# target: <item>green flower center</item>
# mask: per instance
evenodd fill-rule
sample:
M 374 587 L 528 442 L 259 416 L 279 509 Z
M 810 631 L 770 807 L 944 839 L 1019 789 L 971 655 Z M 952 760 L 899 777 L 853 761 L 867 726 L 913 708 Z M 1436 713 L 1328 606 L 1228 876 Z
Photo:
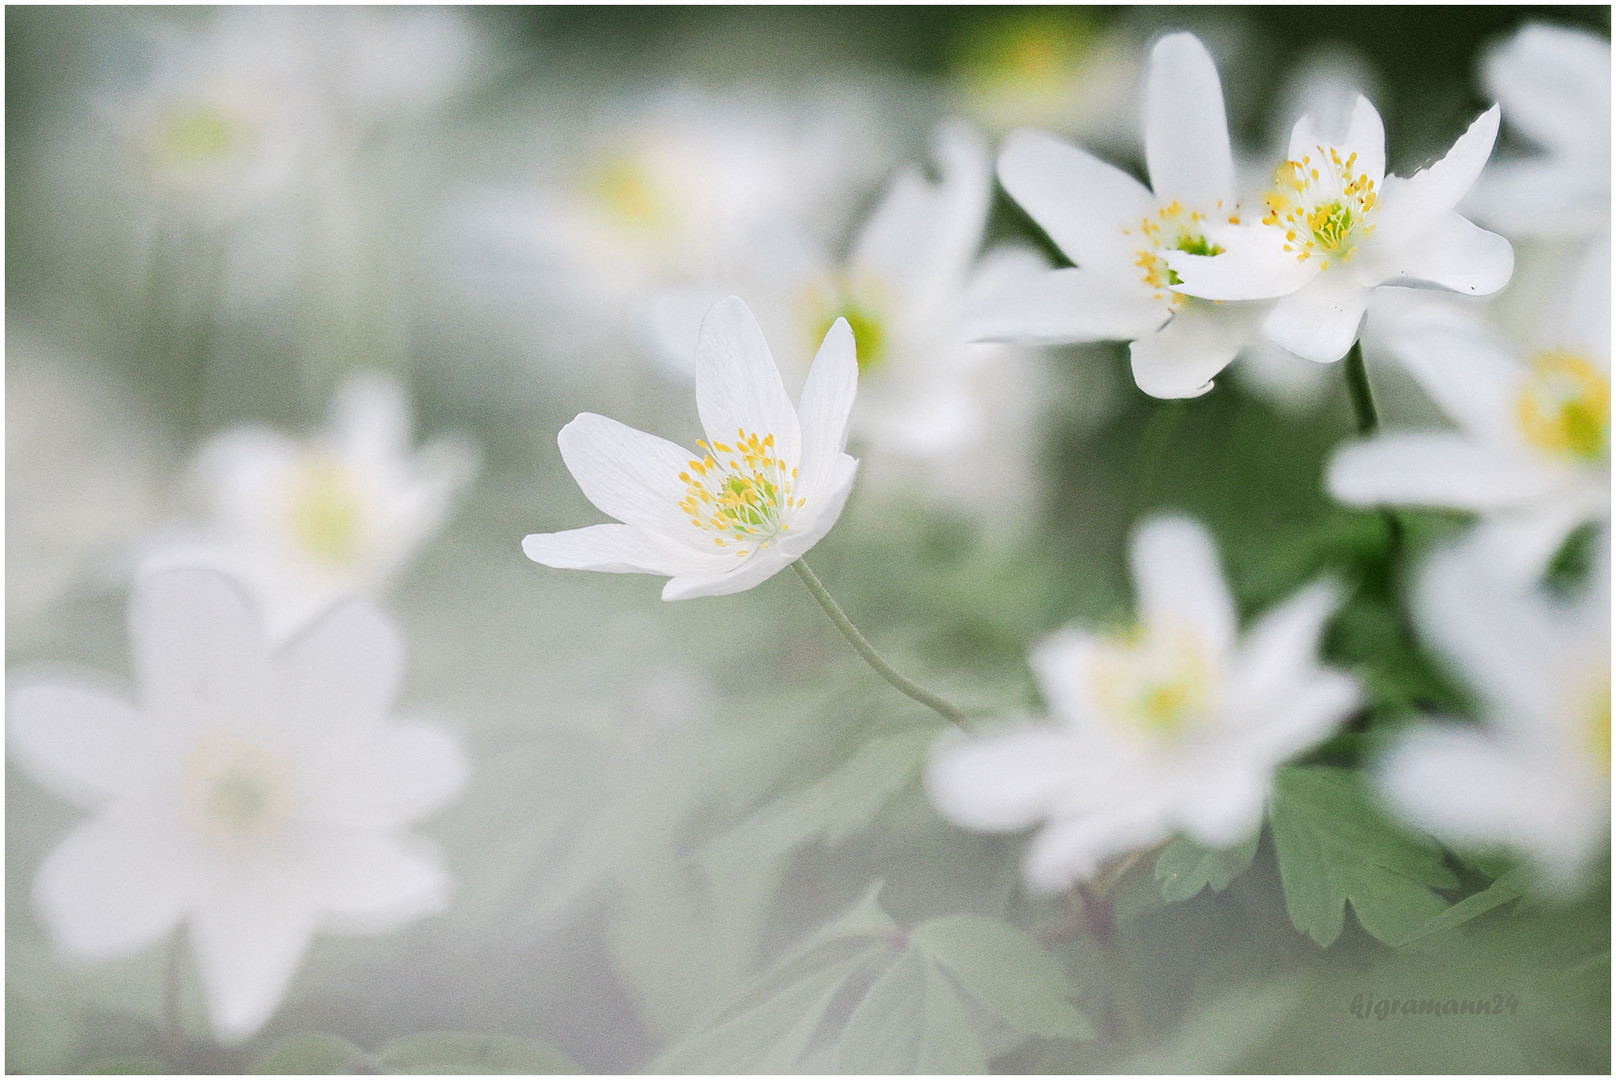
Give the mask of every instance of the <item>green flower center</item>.
M 738 429 L 736 443 L 697 441 L 704 456 L 688 461 L 688 469 L 678 475 L 686 487 L 686 495 L 679 505 L 694 526 L 712 535 L 716 547 L 736 546 L 738 558 L 765 548 L 775 535 L 790 528 L 783 518 L 792 505 L 803 506 L 806 499 L 791 497 L 798 473 L 776 455 L 774 434 L 761 436 Z
M 1551 349 L 1534 355 L 1528 361 L 1530 369 L 1517 400 L 1517 421 L 1528 442 L 1552 455 L 1583 461 L 1596 461 L 1605 456 L 1609 450 L 1610 378 L 1579 354 Z
M 351 563 L 361 552 L 363 537 L 364 507 L 362 498 L 348 471 L 341 463 L 324 456 L 309 459 L 302 465 L 295 480 L 287 514 L 292 533 L 301 547 L 322 562 L 339 565 Z
M 193 167 L 223 160 L 237 149 L 245 134 L 238 123 L 220 109 L 202 103 L 171 108 L 163 114 L 158 123 L 154 141 L 156 158 L 163 164 L 179 167 Z
M 1143 734 L 1153 739 L 1174 739 L 1195 728 L 1216 701 L 1216 669 L 1202 641 L 1182 628 L 1146 630 L 1141 628 L 1107 641 L 1097 648 L 1091 675 L 1091 691 L 1102 715 L 1120 730 Z

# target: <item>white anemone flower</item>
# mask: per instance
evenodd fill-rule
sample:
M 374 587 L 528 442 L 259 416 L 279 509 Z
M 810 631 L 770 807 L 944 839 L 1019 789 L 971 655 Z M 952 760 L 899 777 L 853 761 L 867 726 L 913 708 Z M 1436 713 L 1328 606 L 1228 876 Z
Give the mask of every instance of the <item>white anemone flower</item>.
M 130 631 L 139 705 L 73 681 L 30 681 L 10 694 L 7 726 L 11 752 L 23 769 L 56 793 L 95 812 L 46 858 L 33 887 L 38 909 L 64 954 L 97 962 L 136 952 L 185 924 L 199 969 L 212 1026 L 220 1038 L 236 1042 L 258 1029 L 275 1010 L 315 932 L 383 933 L 445 908 L 452 883 L 437 849 L 405 827 L 448 801 L 461 786 L 468 767 L 458 742 L 436 728 L 389 718 L 405 664 L 398 630 L 376 610 L 360 602 L 338 609 L 278 652 L 270 652 L 252 605 L 224 577 L 207 571 L 173 571 L 140 581 L 131 600 Z
M 1212 226 L 1238 220 L 1234 168 L 1218 75 L 1210 54 L 1195 36 L 1181 33 L 1164 37 L 1152 51 L 1144 93 L 1144 134 L 1151 188 L 1083 151 L 1038 131 L 1024 130 L 1009 136 L 997 168 L 1004 187 L 1076 266 L 1052 271 L 977 313 L 968 327 L 975 339 L 1034 344 L 1130 339 L 1134 379 L 1144 392 L 1164 399 L 1202 395 L 1255 332 L 1257 312 L 1252 305 L 1218 304 L 1192 299 L 1172 290 L 1177 278 L 1167 260 L 1170 251 L 1213 252 L 1219 250 L 1208 240 Z
M 1481 724 L 1446 723 L 1421 726 L 1405 734 L 1379 764 L 1376 781 L 1385 799 L 1406 820 L 1461 850 L 1510 850 L 1531 861 L 1551 886 L 1570 887 L 1609 835 L 1611 804 L 1611 711 L 1609 533 L 1600 536 L 1596 564 L 1582 597 L 1567 602 L 1498 572 L 1495 537 L 1473 536 L 1432 560 L 1415 592 L 1421 623 L 1434 646 L 1455 665 L 1481 697 Z
M 1459 425 L 1459 431 L 1391 432 L 1342 448 L 1329 466 L 1328 488 L 1337 499 L 1356 505 L 1428 506 L 1480 513 L 1488 530 L 1500 534 L 1499 554 L 1521 578 L 1536 576 L 1577 524 L 1608 517 L 1610 509 L 1610 286 L 1609 261 L 1595 260 L 1579 277 L 1560 305 L 1559 318 L 1540 330 L 1535 348 L 1523 356 L 1467 313 L 1429 306 L 1404 317 L 1387 345 L 1430 396 Z
M 770 245 L 768 265 L 759 265 L 749 278 L 765 286 L 763 303 L 753 302 L 788 372 L 801 373 L 836 318 L 847 319 L 857 343 L 861 385 L 852 431 L 869 453 L 864 462 L 865 482 L 909 487 L 918 479 L 940 501 L 980 507 L 993 522 L 1015 517 L 1017 484 L 1005 480 L 1003 466 L 1023 461 L 1028 450 L 1001 429 L 1027 430 L 1035 409 L 1027 400 L 1034 358 L 1024 350 L 968 340 L 963 327 L 969 311 L 1042 275 L 1048 269 L 1043 257 L 1025 248 L 1001 247 L 978 259 L 992 198 L 992 167 L 988 148 L 978 131 L 961 121 L 940 124 L 934 134 L 935 182 L 911 168 L 899 173 L 854 239 L 848 257 L 838 265 L 803 236 Z M 690 371 L 700 319 L 721 294 L 690 290 L 659 297 L 662 345 L 674 366 Z M 988 456 L 998 456 L 992 479 L 967 493 L 960 476 Z
M 1498 131 L 1500 109 L 1495 105 L 1475 120 L 1443 159 L 1407 179 L 1386 174 L 1384 129 L 1378 111 L 1360 95 L 1343 133 L 1323 133 L 1312 116 L 1302 118 L 1292 131 L 1287 159 L 1277 170 L 1261 221 L 1234 226 L 1216 223 L 1206 231 L 1217 252 L 1171 251 L 1164 258 L 1180 280 L 1171 287 L 1187 295 L 1225 301 L 1280 298 L 1262 320 L 1262 332 L 1273 342 L 1299 356 L 1324 364 L 1341 359 L 1355 342 L 1375 288 L 1386 285 L 1423 285 L 1473 295 L 1491 295 L 1510 281 L 1514 256 L 1508 241 L 1471 223 L 1455 209 L 1485 166 Z
M 1136 534 L 1131 551 L 1140 625 L 1124 635 L 1104 635 L 1071 628 L 1058 632 L 1035 649 L 1030 660 L 1057 725 L 1021 725 L 1007 731 L 939 743 L 926 778 L 931 800 L 945 818 L 978 831 L 1009 832 L 1047 821 L 1027 852 L 1023 870 L 1032 887 L 1053 892 L 1091 875 L 1103 860 L 1183 833 L 1212 848 L 1236 845 L 1258 828 L 1274 770 L 1281 762 L 1319 741 L 1355 707 L 1360 695 L 1354 679 L 1316 663 L 1318 637 L 1338 600 L 1330 585 L 1314 584 L 1265 616 L 1242 638 L 1211 540 L 1200 526 L 1183 518 L 1148 521 Z
M 1561 239 L 1595 239 L 1609 236 L 1611 195 L 1611 47 L 1609 41 L 1593 32 L 1531 23 L 1489 53 L 1483 62 L 1483 83 L 1488 93 L 1502 105 L 1505 123 L 1545 152 L 1540 155 L 1496 161 L 1484 172 L 1465 204 L 1478 221 L 1510 236 Z
M 410 410 L 403 388 L 391 377 L 366 373 L 352 377 L 333 395 L 328 430 L 303 441 L 264 427 L 239 427 L 216 437 L 198 454 L 197 473 L 210 511 L 207 523 L 153 540 L 142 569 L 208 566 L 240 579 L 262 605 L 271 636 L 280 641 L 337 601 L 358 594 L 377 594 L 388 585 L 411 556 L 444 525 L 456 493 L 476 471 L 476 452 L 459 438 L 444 437 L 412 451 Z
M 803 555 L 833 526 L 850 492 L 858 464 L 844 449 L 859 376 L 854 337 L 845 319 L 837 319 L 826 334 L 794 410 L 759 325 L 744 302 L 732 296 L 714 305 L 702 324 L 696 352 L 695 388 L 698 412 L 707 437 L 693 455 L 679 446 L 594 413 L 582 413 L 562 429 L 557 439 L 565 463 L 585 495 L 597 508 L 622 522 L 525 537 L 522 548 L 531 560 L 557 568 L 670 575 L 661 597 L 666 600 L 736 593 L 757 585 Z

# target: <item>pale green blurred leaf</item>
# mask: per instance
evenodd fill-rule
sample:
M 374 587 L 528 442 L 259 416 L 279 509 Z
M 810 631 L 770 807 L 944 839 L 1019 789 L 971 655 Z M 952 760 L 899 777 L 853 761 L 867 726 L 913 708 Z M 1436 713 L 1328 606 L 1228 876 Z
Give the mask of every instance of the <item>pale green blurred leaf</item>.
M 1488 887 L 1458 902 L 1402 939 L 1398 944 L 1406 944 L 1456 928 L 1503 905 L 1526 895 L 1531 879 L 1528 869 L 1522 865 L 1507 872 Z
M 375 1056 L 377 1070 L 386 1073 L 415 1074 L 573 1074 L 581 1071 L 575 1063 L 549 1046 L 535 1040 L 505 1036 L 489 1036 L 460 1032 L 440 1032 L 410 1036 L 387 1044 Z
M 1205 848 L 1184 837 L 1176 838 L 1156 860 L 1154 873 L 1164 899 L 1170 902 L 1188 901 L 1209 886 L 1214 892 L 1221 892 L 1249 867 L 1255 855 L 1260 837 L 1259 829 L 1245 843 L 1229 849 L 1217 850 Z
M 1385 819 L 1371 803 L 1360 773 L 1334 768 L 1292 766 L 1278 771 L 1269 809 L 1287 909 L 1296 928 L 1324 947 L 1336 940 L 1344 927 L 1345 907 L 1350 902 L 1361 926 L 1375 937 L 1392 945 L 1401 941 L 1448 907 L 1432 888 L 1452 888 L 1457 882 L 1435 845 L 1403 831 Z
M 322 1032 L 307 1032 L 293 1035 L 279 1041 L 257 1059 L 249 1070 L 256 1074 L 351 1074 L 368 1065 L 368 1056 L 358 1047 L 339 1036 Z
M 910 936 L 911 944 L 941 965 L 989 1010 L 1020 1032 L 1052 1038 L 1087 1039 L 1094 1036 L 1087 1019 L 1069 1003 L 1077 990 L 1058 963 L 1031 934 L 1001 921 L 973 915 L 957 915 L 931 920 L 918 926 Z
M 838 1072 L 868 1074 L 985 1073 L 986 1055 L 963 1003 L 935 965 L 917 950 L 908 949 L 875 981 L 853 1012 L 838 1042 L 836 1066 Z

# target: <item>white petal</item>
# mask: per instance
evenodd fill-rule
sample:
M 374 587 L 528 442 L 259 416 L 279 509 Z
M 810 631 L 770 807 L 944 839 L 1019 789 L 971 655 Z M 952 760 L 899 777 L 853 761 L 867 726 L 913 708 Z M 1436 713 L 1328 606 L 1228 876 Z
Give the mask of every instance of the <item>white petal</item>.
M 323 887 L 311 873 L 286 867 L 258 867 L 207 898 L 192 919 L 192 938 L 213 1028 L 223 1042 L 237 1043 L 261 1027 L 280 1002 L 316 928 Z
M 1243 638 L 1231 680 L 1235 685 L 1234 695 L 1243 698 L 1264 696 L 1269 687 L 1289 687 L 1316 670 L 1318 644 L 1324 625 L 1340 605 L 1340 591 L 1332 582 L 1314 582 L 1262 616 Z
M 1047 816 L 1056 800 L 1078 786 L 1089 769 L 1079 743 L 1071 732 L 1047 727 L 1025 727 L 976 737 L 944 739 L 934 749 L 926 774 L 926 789 L 933 804 L 944 818 L 970 829 L 993 832 L 1018 831 Z
M 199 570 L 168 570 L 138 580 L 130 602 L 129 622 L 134 664 L 140 682 L 143 710 L 153 723 L 185 729 L 231 714 L 249 721 L 266 717 L 272 700 L 271 666 L 258 616 L 250 602 L 232 582 L 215 572 Z
M 199 450 L 194 468 L 199 487 L 205 492 L 214 515 L 223 521 L 252 528 L 258 526 L 271 514 L 271 492 L 295 468 L 305 449 L 299 442 L 271 429 L 244 425 L 213 437 Z
M 1226 587 L 1216 549 L 1204 528 L 1186 517 L 1157 517 L 1146 522 L 1137 530 L 1130 549 L 1131 563 L 1140 620 L 1145 626 L 1178 625 L 1194 630 L 1217 654 L 1222 654 L 1233 645 L 1237 622 L 1235 609 Z
M 798 412 L 802 433 L 802 452 L 798 484 L 801 491 L 816 488 L 846 446 L 849 422 L 857 391 L 858 369 L 855 340 L 846 319 L 838 318 L 827 333 L 815 357 L 800 395 Z
M 834 526 L 848 498 L 858 471 L 858 461 L 843 453 L 836 459 L 813 491 L 804 496 L 808 503 L 792 514 L 790 530 L 776 535 L 773 545 L 779 554 L 791 560 L 805 553 Z
M 175 926 L 200 896 L 201 882 L 198 865 L 167 823 L 146 807 L 126 806 L 90 821 L 69 835 L 46 859 L 34 884 L 34 901 L 61 946 L 67 952 L 90 960 L 105 960 L 131 953 L 160 938 Z
M 1502 578 L 1527 586 L 1535 584 L 1572 531 L 1583 522 L 1609 514 L 1608 493 L 1602 510 L 1576 500 L 1570 500 L 1525 506 L 1517 513 L 1497 515 L 1474 525 L 1470 535 L 1471 540 L 1490 547 L 1494 564 Z
M 1171 310 L 1167 301 L 1156 296 L 1137 274 L 1123 280 L 1078 267 L 1053 270 L 1019 283 L 1015 289 L 1001 290 L 974 306 L 962 327 L 967 340 L 1033 345 L 1110 340 L 1130 340 L 1153 333 L 1164 322 Z
M 1134 261 L 1136 245 L 1122 230 L 1135 228 L 1158 209 L 1156 199 L 1144 186 L 1124 172 L 1043 132 L 1023 128 L 1006 138 L 998 163 L 998 175 L 1005 189 L 1076 265 L 1108 275 L 1124 274 Z
M 405 645 L 399 628 L 375 606 L 365 601 L 354 601 L 335 608 L 285 646 L 276 662 L 283 705 L 281 720 L 315 732 L 374 725 L 385 719 L 396 697 L 404 674 Z
M 310 782 L 308 818 L 343 829 L 394 829 L 422 818 L 451 800 L 464 786 L 470 767 L 461 742 L 438 727 L 409 721 L 383 725 L 353 747 L 349 756 L 335 763 Z
M 1170 322 L 1154 334 L 1134 340 L 1131 347 L 1131 366 L 1136 383 L 1143 392 L 1158 398 L 1186 398 L 1199 396 L 1212 389 L 1212 379 L 1232 361 L 1245 343 L 1252 329 L 1250 313 L 1230 305 L 1219 306 L 1190 299 L 1184 301 Z
M 1174 251 L 1163 253 L 1169 266 L 1181 278 L 1174 291 L 1210 300 L 1254 300 L 1288 295 L 1302 288 L 1320 273 L 1315 261 L 1300 261 L 1285 249 L 1284 231 L 1261 223 L 1208 230 L 1223 251 L 1213 257 Z
M 1384 797 L 1405 819 L 1458 847 L 1509 846 L 1525 852 L 1560 877 L 1570 876 L 1608 830 L 1609 802 L 1588 797 L 1558 770 L 1474 729 L 1449 726 L 1420 728 L 1406 735 L 1380 765 L 1377 780 Z
M 1170 831 L 1168 809 L 1157 800 L 1143 798 L 1108 810 L 1053 822 L 1035 837 L 1024 859 L 1024 872 L 1031 888 L 1049 894 L 1063 890 L 1077 881 L 1091 877 L 1100 864 L 1109 858 L 1149 845 L 1166 837 Z
M 1238 742 L 1240 752 L 1250 760 L 1278 764 L 1313 746 L 1329 734 L 1362 703 L 1362 691 L 1357 679 L 1332 670 L 1315 671 L 1303 678 L 1294 676 L 1287 682 L 1254 688 L 1248 679 L 1240 692 L 1253 694 L 1243 702 L 1243 707 L 1254 710 L 1249 727 L 1241 732 Z
M 992 196 L 992 167 L 983 137 L 968 125 L 956 120 L 943 122 L 933 135 L 933 152 L 941 179 L 934 186 L 916 172 L 906 171 L 895 180 L 857 238 L 849 262 L 855 280 L 864 273 L 891 284 L 921 304 L 928 303 L 957 291 L 980 245 Z
M 1151 186 L 1158 203 L 1181 202 L 1186 208 L 1209 211 L 1223 202 L 1234 209 L 1234 173 L 1222 92 L 1214 62 L 1203 44 L 1190 33 L 1178 33 L 1162 38 L 1152 50 L 1145 89 L 1144 126 L 1146 156 Z
M 1432 318 L 1406 326 L 1390 337 L 1390 348 L 1439 407 L 1466 430 L 1489 442 L 1506 446 L 1519 441 L 1515 405 L 1524 368 L 1479 321 L 1438 314 Z
M 733 296 L 714 304 L 703 321 L 696 348 L 696 391 L 698 411 L 709 443 L 733 444 L 741 431 L 762 438 L 773 433 L 777 455 L 790 464 L 801 461 L 801 436 L 797 414 L 785 392 L 781 376 L 755 317 L 741 300 Z
M 1500 535 L 1494 531 L 1473 531 L 1460 542 L 1434 555 L 1422 569 L 1413 592 L 1420 627 L 1436 653 L 1448 659 L 1491 705 L 1489 716 L 1506 724 L 1523 724 L 1528 738 L 1547 734 L 1530 726 L 1537 720 L 1553 725 L 1557 719 L 1544 714 L 1553 707 L 1551 689 L 1558 680 L 1567 646 L 1550 609 L 1536 590 L 1522 585 L 1497 558 Z
M 1510 125 L 1546 148 L 1571 153 L 1586 153 L 1594 157 L 1608 157 L 1611 119 L 1611 47 L 1606 37 L 1583 30 L 1531 23 L 1493 51 L 1483 60 L 1483 81 L 1488 93 L 1504 105 Z
M 1553 322 L 1539 330 L 1545 344 L 1588 354 L 1599 363 L 1602 370 L 1610 372 L 1611 348 L 1612 249 L 1608 234 L 1602 241 L 1592 244 L 1573 274 L 1559 310 L 1551 312 L 1548 317 Z
M 1262 324 L 1263 332 L 1272 342 L 1303 358 L 1322 363 L 1334 362 L 1344 356 L 1357 338 L 1372 291 L 1360 286 L 1339 269 L 1318 274 L 1306 287 L 1277 301 Z
M 1378 284 L 1428 284 L 1470 295 L 1492 295 L 1508 284 L 1514 269 L 1514 252 L 1508 241 L 1469 222 L 1455 211 L 1432 211 L 1435 218 L 1418 230 L 1393 239 L 1396 234 L 1388 227 L 1383 235 L 1388 243 L 1375 246 L 1372 252 L 1365 252 L 1364 274 Z
M 331 424 L 344 451 L 357 460 L 367 462 L 386 461 L 407 452 L 411 441 L 412 417 L 407 393 L 395 377 L 379 372 L 366 372 L 349 377 L 333 396 L 331 403 Z
M 106 693 L 66 683 L 36 683 L 20 687 L 10 695 L 6 726 L 10 750 L 20 765 L 34 778 L 60 796 L 87 807 L 99 806 L 110 797 L 132 793 L 148 778 L 153 767 L 155 734 L 132 706 Z
M 668 538 L 663 534 L 629 525 L 603 524 L 551 534 L 531 534 L 523 539 L 523 552 L 533 561 L 559 569 L 579 569 L 618 573 L 647 573 L 669 575 L 691 572 L 718 565 L 715 555 L 709 556 Z M 714 552 L 721 555 L 723 551 L 714 544 Z
M 1092 698 L 1091 662 L 1097 640 L 1094 634 L 1073 628 L 1066 628 L 1049 635 L 1029 652 L 1029 664 L 1036 676 L 1042 696 L 1063 726 L 1080 729 L 1090 726 L 1090 720 L 1094 713 Z
M 1559 482 L 1554 473 L 1526 455 L 1486 445 L 1462 435 L 1442 431 L 1386 435 L 1339 449 L 1329 467 L 1327 486 L 1333 497 L 1349 504 L 1367 506 L 1384 504 L 1441 507 L 1484 512 L 1510 508 L 1553 489 Z
M 1419 232 L 1433 219 L 1453 210 L 1475 184 L 1491 153 L 1499 128 L 1500 110 L 1496 104 L 1474 121 L 1443 158 L 1409 178 L 1387 177 L 1377 215 L 1377 229 L 1398 234 Z
M 728 595 L 750 589 L 787 567 L 797 557 L 781 551 L 772 543 L 770 548 L 755 551 L 743 557 L 731 556 L 733 569 L 724 570 L 707 570 L 684 573 L 670 579 L 664 587 L 661 596 L 663 600 L 670 601 L 709 596 Z
M 1533 158 L 1497 161 L 1485 171 L 1462 206 L 1466 215 L 1485 225 L 1513 236 L 1558 239 L 1585 239 L 1608 225 L 1611 202 L 1609 158 L 1592 162 Z
M 1385 137 L 1382 119 L 1369 100 L 1360 95 L 1354 104 L 1345 137 L 1340 143 L 1343 160 L 1353 154 L 1357 155 L 1356 167 L 1379 187 L 1385 177 Z
M 1183 831 L 1200 844 L 1215 849 L 1230 848 L 1249 838 L 1261 825 L 1263 811 L 1271 783 L 1271 773 L 1265 768 L 1255 768 L 1252 763 L 1243 763 L 1243 767 L 1225 769 L 1214 775 L 1201 775 L 1195 784 L 1189 787 L 1177 812 Z
M 678 475 L 687 471 L 696 455 L 671 442 L 637 430 L 598 414 L 582 413 L 561 429 L 557 440 L 565 463 L 585 496 L 601 511 L 623 522 L 693 544 L 688 535 L 698 531 L 689 526 L 689 515 L 678 506 L 686 491 Z
M 447 907 L 452 881 L 435 846 L 417 837 L 361 833 L 341 836 L 322 851 L 326 888 L 323 928 L 345 933 L 375 934 L 388 932 Z

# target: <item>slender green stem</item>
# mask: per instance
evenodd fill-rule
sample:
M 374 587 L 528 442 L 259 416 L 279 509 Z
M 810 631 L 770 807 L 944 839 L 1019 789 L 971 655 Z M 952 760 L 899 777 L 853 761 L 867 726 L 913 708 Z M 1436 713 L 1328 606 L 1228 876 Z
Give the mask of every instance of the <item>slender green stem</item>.
M 1345 377 L 1354 412 L 1359 436 L 1370 436 L 1379 430 L 1379 421 L 1363 359 L 1361 342 L 1355 341 L 1344 360 Z M 1406 637 L 1412 637 L 1412 620 L 1397 584 L 1402 576 L 1404 537 L 1403 523 L 1395 511 L 1388 507 L 1382 507 L 1381 514 L 1386 527 L 1388 572 L 1391 578 L 1393 594 L 1398 597 L 1398 609 Z
M 1378 414 L 1374 404 L 1360 343 L 1355 341 L 1347 355 L 1344 364 L 1345 375 L 1359 434 L 1367 436 L 1377 431 L 1379 426 Z
M 899 691 L 936 712 L 951 722 L 962 727 L 968 726 L 966 714 L 956 706 L 898 673 L 870 644 L 851 622 L 838 604 L 803 560 L 799 558 L 791 564 L 808 589 L 849 643 L 879 675 Z
M 169 940 L 165 968 L 162 1003 L 166 1042 L 170 1058 L 177 1063 L 184 1043 L 184 1036 L 180 1002 L 182 967 L 184 957 L 185 929 L 182 923 L 175 928 Z

